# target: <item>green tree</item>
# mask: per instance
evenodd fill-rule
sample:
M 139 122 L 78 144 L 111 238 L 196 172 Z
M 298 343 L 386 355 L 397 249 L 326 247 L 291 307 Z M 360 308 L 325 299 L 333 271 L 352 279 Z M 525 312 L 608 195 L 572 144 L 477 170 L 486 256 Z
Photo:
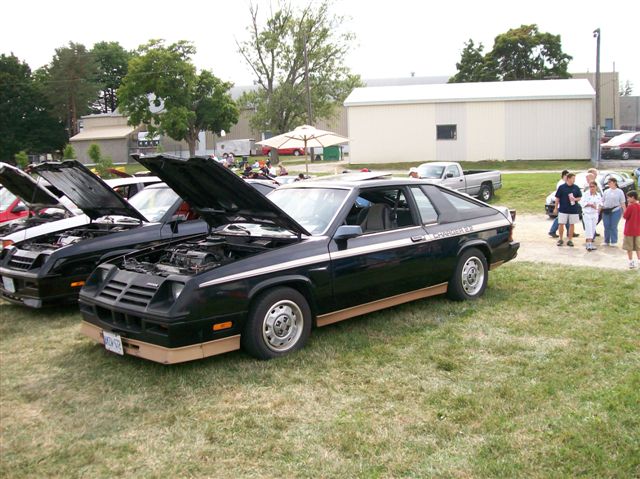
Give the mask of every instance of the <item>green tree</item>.
M 111 157 L 107 156 L 102 156 L 100 148 L 98 144 L 92 143 L 89 147 L 87 153 L 89 157 L 92 161 L 95 169 L 98 175 L 103 178 L 107 178 L 111 176 L 109 169 L 113 168 L 113 162 Z
M 64 145 L 66 138 L 63 125 L 51 114 L 51 108 L 45 96 L 40 90 L 28 65 L 12 54 L 7 56 L 3 54 L 0 57 L 0 161 L 10 161 L 18 151 L 24 150 L 36 153 L 47 153 L 59 150 Z
M 568 71 L 568 65 L 572 57 L 562 52 L 561 37 L 550 33 L 540 32 L 537 25 L 531 24 L 512 29 L 495 37 L 493 49 L 482 57 L 482 44 L 476 49 L 470 40 L 463 51 L 461 61 L 456 64 L 458 71 L 449 81 L 476 81 L 499 80 L 503 81 L 545 79 L 554 78 L 570 78 Z
M 28 166 L 29 162 L 29 159 L 27 154 L 26 151 L 22 150 L 15 155 L 15 160 L 16 164 L 19 168 L 24 169 Z
M 484 45 L 481 43 L 476 47 L 472 39 L 470 39 L 465 43 L 465 47 L 462 52 L 460 62 L 456 63 L 456 67 L 458 71 L 454 76 L 449 79 L 448 83 L 474 82 L 491 81 L 496 81 L 497 77 L 495 65 L 492 61 L 483 54 Z
M 250 120 L 254 129 L 276 133 L 282 133 L 302 124 L 332 117 L 351 91 L 362 84 L 359 76 L 351 74 L 346 64 L 346 56 L 354 36 L 343 29 L 344 18 L 332 15 L 329 3 L 325 0 L 317 5 L 310 5 L 300 11 L 296 11 L 288 4 L 284 3 L 266 21 L 264 26 L 260 25 L 257 5 L 250 5 L 251 25 L 247 28 L 249 39 L 238 44 L 239 51 L 253 72 L 257 89 L 242 95 L 240 102 L 243 107 L 253 109 L 255 113 Z M 308 77 L 311 108 L 309 112 L 305 78 L 306 64 L 308 62 Z M 305 43 L 307 52 L 305 62 Z
M 64 148 L 63 153 L 63 159 L 76 159 L 76 154 L 74 149 L 72 145 L 71 144 L 67 144 Z
M 633 93 L 633 84 L 628 80 L 627 80 L 622 88 L 619 93 L 620 96 L 631 96 Z
M 79 117 L 90 112 L 90 106 L 96 100 L 100 89 L 96 80 L 98 72 L 96 63 L 83 44 L 69 42 L 68 46 L 57 48 L 50 64 L 39 70 L 37 77 L 53 108 L 54 113 L 64 124 L 70 137 L 78 133 L 79 129 L 78 121 Z
M 117 42 L 99 42 L 94 45 L 91 51 L 93 58 L 97 65 L 97 73 L 96 80 L 101 90 L 98 99 L 93 103 L 93 110 L 102 113 L 114 112 L 118 104 L 116 92 L 128 70 L 128 63 L 133 54 L 126 50 Z
M 190 58 L 197 52 L 190 42 L 182 41 L 166 46 L 163 40 L 152 40 L 138 49 L 138 56 L 133 57 L 129 63 L 129 70 L 117 92 L 120 110 L 129 116 L 129 124 L 135 126 L 145 124 L 150 136 L 165 134 L 177 141 L 187 141 L 191 156 L 194 156 L 199 132 L 205 130 L 220 134 L 221 130 L 229 131 L 238 121 L 238 108 L 228 92 L 233 84 L 224 82 L 205 69 L 198 74 Z

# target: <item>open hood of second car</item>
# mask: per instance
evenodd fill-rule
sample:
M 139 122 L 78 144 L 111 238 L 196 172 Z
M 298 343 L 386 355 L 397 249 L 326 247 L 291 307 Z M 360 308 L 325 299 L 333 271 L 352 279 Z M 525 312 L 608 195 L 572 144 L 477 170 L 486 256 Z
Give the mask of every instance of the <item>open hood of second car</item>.
M 277 206 L 230 170 L 224 167 L 214 160 L 197 157 L 187 159 L 166 155 L 134 157 L 139 162 L 155 175 L 159 177 L 195 209 L 210 226 L 216 227 L 235 222 L 259 223 L 276 225 L 299 235 L 309 235 L 308 231 Z
M 61 162 L 47 162 L 36 165 L 32 170 L 48 181 L 62 192 L 89 217 L 93 219 L 108 215 L 120 215 L 139 219 L 146 222 L 146 218 L 104 182 L 79 162 L 75 160 L 68 160 Z
M 21 199 L 25 204 L 31 208 L 38 207 L 52 207 L 61 208 L 67 210 L 65 206 L 61 204 L 58 198 L 44 186 L 33 179 L 30 175 L 11 165 L 0 162 L 0 183 L 12 193 Z

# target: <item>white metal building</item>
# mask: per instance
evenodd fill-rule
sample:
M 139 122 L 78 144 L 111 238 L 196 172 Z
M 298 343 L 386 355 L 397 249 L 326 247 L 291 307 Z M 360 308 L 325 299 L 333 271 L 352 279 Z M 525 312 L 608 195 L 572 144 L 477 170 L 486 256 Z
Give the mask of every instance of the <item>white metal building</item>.
M 445 84 L 357 88 L 351 93 L 344 103 L 347 109 L 350 144 L 350 162 L 355 163 L 383 163 L 407 161 L 449 161 L 579 159 L 590 159 L 590 131 L 592 124 L 595 93 L 588 80 L 583 79 L 553 80 Z

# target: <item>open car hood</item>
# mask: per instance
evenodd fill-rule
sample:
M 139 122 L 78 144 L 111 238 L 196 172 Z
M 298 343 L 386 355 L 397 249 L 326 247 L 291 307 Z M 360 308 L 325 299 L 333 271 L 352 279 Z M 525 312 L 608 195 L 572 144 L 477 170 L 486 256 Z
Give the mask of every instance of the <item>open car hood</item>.
M 217 227 L 226 224 L 242 222 L 275 225 L 299 235 L 310 235 L 305 228 L 300 225 L 271 201 L 231 171 L 213 160 L 197 157 L 187 159 L 166 155 L 133 157 L 154 174 L 159 177 L 195 209 L 210 226 Z
M 0 162 L 0 183 L 12 193 L 21 199 L 28 207 L 32 209 L 36 207 L 53 207 L 68 210 L 53 193 L 35 180 L 28 174 L 17 168 L 11 165 Z
M 68 160 L 61 162 L 47 162 L 36 165 L 32 170 L 61 191 L 88 216 L 93 219 L 108 215 L 121 215 L 147 221 L 145 217 L 112 189 L 101 179 L 76 160 Z

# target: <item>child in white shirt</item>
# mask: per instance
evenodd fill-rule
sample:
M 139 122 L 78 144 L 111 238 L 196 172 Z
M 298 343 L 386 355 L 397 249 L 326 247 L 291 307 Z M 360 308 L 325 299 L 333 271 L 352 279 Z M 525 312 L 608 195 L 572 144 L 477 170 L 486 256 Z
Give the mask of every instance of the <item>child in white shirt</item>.
M 592 180 L 589 184 L 589 190 L 583 194 L 580 203 L 582 207 L 582 212 L 585 232 L 586 250 L 591 251 L 596 250 L 594 242 L 596 226 L 598 220 L 599 212 L 602 206 L 602 196 L 598 191 L 596 182 Z

